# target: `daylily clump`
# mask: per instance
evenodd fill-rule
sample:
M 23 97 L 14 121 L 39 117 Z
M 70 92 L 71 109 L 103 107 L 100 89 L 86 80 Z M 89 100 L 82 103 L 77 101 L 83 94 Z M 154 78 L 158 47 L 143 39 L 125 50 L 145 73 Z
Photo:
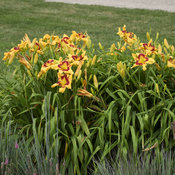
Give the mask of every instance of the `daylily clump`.
M 76 77 L 79 73 L 86 60 L 87 62 L 88 58 L 85 48 L 90 48 L 91 44 L 90 37 L 82 33 L 77 33 L 73 30 L 71 37 L 64 34 L 62 38 L 56 35 L 52 35 L 46 34 L 38 40 L 36 38 L 31 41 L 26 33 L 25 37 L 24 37 L 20 44 L 13 48 L 8 52 L 4 53 L 4 57 L 3 60 L 10 64 L 12 63 L 15 58 L 29 70 L 27 71 L 33 71 L 36 63 L 42 64 L 40 71 L 37 73 L 37 77 L 40 78 L 46 74 L 49 70 L 53 70 L 57 71 L 58 82 L 54 83 L 51 87 L 53 88 L 57 86 L 60 86 L 59 92 L 63 93 L 66 88 L 71 89 L 71 85 L 73 77 Z M 50 57 L 47 53 L 51 53 Z M 73 68 L 74 66 L 74 72 Z
M 57 79 L 58 80 L 51 85 L 52 88 L 59 86 L 59 92 L 63 93 L 67 89 L 72 89 L 72 83 L 75 79 L 84 82 L 84 79 L 87 84 L 87 69 L 91 66 L 95 66 L 97 57 L 99 57 L 98 61 L 104 59 L 99 56 L 94 55 L 94 51 L 88 52 L 91 47 L 91 42 L 90 38 L 87 34 L 79 33 L 72 31 L 72 34 L 69 36 L 65 34 L 61 38 L 57 35 L 53 35 L 45 34 L 42 38 L 38 39 L 35 38 L 31 41 L 26 33 L 24 37 L 20 44 L 14 47 L 9 51 L 4 53 L 4 57 L 3 60 L 10 64 L 12 63 L 15 58 L 27 69 L 28 74 L 35 75 L 39 80 L 46 76 L 50 70 L 56 71 Z M 125 24 L 122 29 L 120 27 L 117 33 L 121 39 L 116 43 L 118 44 L 113 43 L 109 49 L 109 52 L 104 54 L 108 57 L 115 57 L 117 67 L 115 67 L 122 78 L 122 79 L 126 79 L 126 71 L 136 68 L 141 69 L 145 72 L 150 67 L 159 70 L 171 68 L 175 68 L 175 51 L 174 46 L 170 45 L 166 39 L 164 39 L 164 44 L 159 44 L 156 39 L 155 41 L 151 38 L 149 33 L 146 34 L 148 42 L 141 42 L 137 36 L 134 33 L 127 31 Z M 97 80 L 99 76 L 93 75 L 94 86 L 93 87 L 97 90 L 99 85 Z M 104 48 L 100 42 L 99 46 L 102 51 L 104 51 Z M 90 97 L 92 95 L 88 95 L 85 93 L 80 93 L 85 95 Z M 80 89 L 83 87 L 76 87 Z
M 167 40 L 165 38 L 164 40 L 164 44 L 163 46 L 156 41 L 155 41 L 151 38 L 149 33 L 147 32 L 146 37 L 147 35 L 148 42 L 141 42 L 135 34 L 126 30 L 126 25 L 124 25 L 122 29 L 120 28 L 119 28 L 117 33 L 120 37 L 121 38 L 120 42 L 117 42 L 117 46 L 113 43 L 111 46 L 107 55 L 115 56 L 119 57 L 119 53 L 121 53 L 126 52 L 126 53 L 130 58 L 130 60 L 125 60 L 128 64 L 126 65 L 131 65 L 130 63 L 134 62 L 132 66 L 129 68 L 142 67 L 143 72 L 147 70 L 147 65 L 153 65 L 153 67 L 155 67 L 159 70 L 163 69 L 158 65 L 162 63 L 159 62 L 164 62 L 163 66 L 167 64 L 167 68 L 170 67 L 174 67 L 175 69 L 175 59 L 173 55 L 175 55 L 175 50 L 173 45 L 169 45 Z M 121 69 L 121 67 L 123 63 L 119 60 L 117 64 L 117 69 L 121 76 L 122 73 L 122 77 L 124 77 L 125 71 L 127 69 Z

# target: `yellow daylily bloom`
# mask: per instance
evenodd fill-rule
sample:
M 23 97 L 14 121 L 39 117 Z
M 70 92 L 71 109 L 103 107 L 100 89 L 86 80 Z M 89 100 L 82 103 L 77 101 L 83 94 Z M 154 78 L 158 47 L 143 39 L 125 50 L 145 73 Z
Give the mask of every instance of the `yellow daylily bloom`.
M 39 78 L 49 70 L 52 69 L 57 70 L 60 68 L 57 66 L 59 63 L 59 61 L 53 59 L 49 59 L 48 61 L 43 64 L 39 73 L 38 74 L 38 78 Z
M 125 26 L 124 24 L 123 29 L 122 31 L 119 27 L 117 35 L 118 34 L 120 37 L 121 38 L 128 44 L 131 45 L 135 43 L 137 41 L 136 36 L 135 34 L 131 32 L 127 32 L 126 29 L 126 24 Z
M 11 52 L 10 55 L 9 59 L 8 64 L 11 64 L 13 61 L 15 57 L 15 52 Z
M 139 49 L 144 53 L 147 55 L 157 54 L 157 50 L 153 44 L 152 46 L 152 39 L 147 43 L 140 43 L 140 45 Z
M 170 56 L 170 57 L 167 62 L 167 67 L 171 67 L 175 68 L 175 59 L 172 59 L 174 58 Z
M 71 38 L 67 36 L 69 35 L 64 34 L 62 40 L 61 38 L 61 42 L 64 42 L 66 44 L 70 44 L 71 43 L 70 39 Z
M 83 39 L 81 38 L 86 38 L 86 36 L 82 33 L 78 33 L 74 31 L 72 31 L 72 35 L 70 36 L 70 40 L 74 42 L 77 40 L 77 41 L 81 41 Z
M 61 41 L 61 43 L 59 43 L 59 49 L 60 49 L 66 54 L 64 55 L 71 54 L 72 54 L 72 50 L 73 50 L 75 49 L 70 46 L 71 44 L 72 43 L 68 43 L 66 40 L 62 40 L 64 41 Z
M 39 42 L 39 46 L 40 44 L 41 48 L 44 48 L 49 44 L 46 42 L 42 40 L 44 39 L 40 39 Z
M 76 42 L 77 36 L 77 32 L 73 31 L 72 32 L 72 36 L 71 34 L 70 39 L 72 42 Z
M 9 52 L 5 52 L 4 55 L 3 59 L 1 59 L 5 61 L 8 60 L 8 64 L 11 64 L 12 63 L 14 58 L 15 58 L 15 56 L 19 51 L 19 47 L 17 47 L 10 49 L 10 51 Z
M 52 41 L 51 45 L 55 45 L 60 43 L 61 41 L 61 39 L 57 36 L 52 36 L 51 39 L 52 37 Z
M 126 46 L 125 48 L 126 44 L 124 44 L 119 50 L 122 52 L 126 51 Z
M 60 73 L 73 74 L 73 72 L 71 68 L 71 65 L 67 60 L 61 61 L 61 59 L 59 60 L 59 64 L 56 64 L 56 67 L 57 65 L 56 69 L 54 65 L 54 68 L 52 65 L 51 68 L 57 70 L 57 68 L 58 66 L 58 68 Z
M 82 50 L 77 50 L 75 54 L 71 55 L 70 53 L 68 56 L 69 60 L 72 64 L 73 65 L 79 65 L 81 61 L 83 64 L 85 60 L 88 60 L 88 57 L 86 56 L 86 52 Z
M 18 44 L 19 50 L 23 50 L 27 49 L 28 43 L 27 42 L 22 40 L 20 44 Z
M 72 77 L 72 75 L 70 74 L 62 74 L 58 72 L 58 82 L 52 85 L 51 87 L 53 88 L 57 86 L 60 86 L 59 91 L 60 93 L 64 93 L 64 92 L 66 88 L 71 89 Z
M 83 45 L 82 48 L 85 48 L 87 46 L 89 48 L 91 44 L 91 42 L 90 37 L 85 35 L 86 34 L 81 33 L 77 33 L 74 31 L 72 31 L 72 35 L 70 37 L 70 41 L 78 43 L 81 41 L 83 41 Z
M 6 52 L 5 51 L 4 56 L 2 60 L 4 61 L 8 59 L 9 59 L 10 55 L 10 52 Z
M 87 45 L 87 48 L 90 48 L 91 44 L 91 41 L 89 36 L 85 38 L 82 38 L 83 44 L 82 48 L 85 48 Z
M 132 54 L 132 56 L 136 62 L 135 63 L 132 67 L 133 68 L 137 66 L 142 66 L 143 71 L 144 71 L 148 68 L 146 68 L 147 64 L 151 64 L 155 63 L 155 60 L 152 58 L 148 58 L 147 55 L 141 53 L 139 54 Z
M 50 40 L 51 36 L 49 34 L 45 34 L 43 38 L 43 40 Z

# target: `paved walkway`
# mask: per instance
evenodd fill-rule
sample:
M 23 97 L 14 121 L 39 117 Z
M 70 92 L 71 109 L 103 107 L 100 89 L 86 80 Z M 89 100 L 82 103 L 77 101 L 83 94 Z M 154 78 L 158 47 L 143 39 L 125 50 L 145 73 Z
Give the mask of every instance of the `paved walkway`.
M 75 4 L 95 5 L 110 6 L 115 7 L 128 8 L 132 8 L 149 9 L 156 9 L 165 10 L 171 12 L 175 12 L 175 0 L 46 0 L 46 2 L 61 2 Z

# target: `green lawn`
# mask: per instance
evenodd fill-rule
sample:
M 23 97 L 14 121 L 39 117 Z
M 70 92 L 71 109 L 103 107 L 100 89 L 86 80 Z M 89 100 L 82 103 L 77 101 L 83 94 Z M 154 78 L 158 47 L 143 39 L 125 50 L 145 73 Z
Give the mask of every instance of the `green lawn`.
M 61 35 L 65 33 L 70 34 L 72 30 L 80 32 L 87 32 L 91 36 L 93 43 L 97 44 L 99 42 L 108 47 L 111 43 L 115 42 L 117 38 L 116 34 L 118 27 L 122 26 L 125 24 L 127 25 L 128 31 L 131 31 L 138 35 L 141 39 L 145 39 L 145 33 L 151 29 L 154 37 L 156 32 L 159 32 L 162 39 L 166 37 L 171 44 L 175 44 L 175 25 L 174 21 L 175 17 L 175 13 L 170 13 L 162 11 L 140 10 L 134 10 L 121 8 L 117 8 L 97 6 L 75 5 L 70 5 L 62 3 L 47 3 L 41 0 L 0 0 L 0 40 L 1 38 L 0 47 L 0 57 L 3 57 L 3 53 L 7 50 L 12 47 L 16 44 L 20 42 L 26 32 L 31 38 L 37 37 L 41 37 L 46 33 L 52 34 L 53 32 L 56 34 Z

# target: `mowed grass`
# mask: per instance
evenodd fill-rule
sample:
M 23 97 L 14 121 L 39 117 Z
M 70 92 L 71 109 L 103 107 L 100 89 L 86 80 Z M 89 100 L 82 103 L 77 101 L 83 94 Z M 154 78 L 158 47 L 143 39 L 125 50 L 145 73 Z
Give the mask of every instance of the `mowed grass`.
M 112 43 L 117 41 L 117 34 L 118 27 L 122 27 L 126 23 L 128 31 L 133 32 L 141 38 L 139 39 L 145 40 L 145 33 L 151 30 L 152 35 L 155 39 L 156 32 L 159 32 L 161 39 L 167 38 L 170 44 L 175 44 L 175 25 L 174 21 L 175 17 L 175 13 L 170 13 L 163 11 L 156 11 L 136 9 L 129 9 L 97 6 L 75 5 L 60 3 L 47 3 L 42 0 L 1 0 L 0 3 L 0 57 L 3 58 L 3 53 L 20 42 L 26 32 L 31 39 L 35 37 L 42 37 L 45 33 L 51 34 L 53 33 L 59 35 L 66 34 L 70 34 L 74 30 L 78 32 L 87 32 L 90 36 L 93 43 L 97 46 L 98 42 L 101 42 L 107 49 Z

